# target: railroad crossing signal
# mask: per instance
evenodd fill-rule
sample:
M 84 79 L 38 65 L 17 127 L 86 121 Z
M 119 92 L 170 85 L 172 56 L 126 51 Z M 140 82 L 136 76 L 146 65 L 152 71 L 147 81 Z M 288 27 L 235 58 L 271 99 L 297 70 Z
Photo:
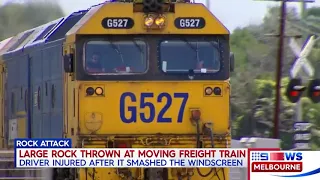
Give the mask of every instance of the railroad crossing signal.
M 314 69 L 308 60 L 307 57 L 310 53 L 317 39 L 316 40 L 314 35 L 312 35 L 306 40 L 304 45 L 302 48 L 299 48 L 299 46 L 293 38 L 291 39 L 289 45 L 292 50 L 297 58 L 293 66 L 290 71 L 291 77 L 292 78 L 296 78 L 302 67 L 309 77 L 313 77 L 314 73 Z
M 302 86 L 302 80 L 300 79 L 291 79 L 287 87 L 286 91 L 286 95 L 289 101 L 293 103 L 295 103 L 299 101 L 301 97 L 301 96 L 306 88 L 305 86 Z
M 290 71 L 291 79 L 289 84 L 287 88 L 286 95 L 288 98 L 290 102 L 294 103 L 298 102 L 301 97 L 301 96 L 306 88 L 305 86 L 302 86 L 301 79 L 297 78 L 299 72 L 300 72 L 302 68 L 306 74 L 311 78 L 314 76 L 314 69 L 310 63 L 307 58 L 316 42 L 319 38 L 316 39 L 314 35 L 311 35 L 305 42 L 304 46 L 301 49 L 293 37 L 290 41 L 289 45 L 292 50 L 297 58 L 293 66 Z M 320 79 L 313 79 L 315 80 L 311 80 L 308 89 L 308 97 L 315 103 L 316 103 L 320 102 Z
M 308 91 L 307 91 L 308 93 L 308 97 L 313 101 L 311 102 L 318 103 L 320 102 L 320 79 L 313 79 L 315 80 L 311 80 L 309 84 Z

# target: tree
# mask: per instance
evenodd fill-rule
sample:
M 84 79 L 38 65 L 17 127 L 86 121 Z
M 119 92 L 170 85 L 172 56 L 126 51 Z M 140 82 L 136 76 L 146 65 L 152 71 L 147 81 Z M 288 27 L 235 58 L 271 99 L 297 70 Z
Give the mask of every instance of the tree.
M 313 16 L 320 17 L 320 8 L 318 7 L 311 7 L 313 8 L 309 8 L 306 13 L 306 16 Z
M 262 23 L 258 25 L 251 25 L 240 29 L 236 29 L 231 36 L 231 48 L 236 57 L 236 70 L 232 75 L 231 82 L 232 86 L 231 105 L 232 131 L 233 138 L 239 138 L 246 136 L 271 137 L 274 126 L 273 120 L 275 93 L 275 84 L 274 77 L 276 66 L 278 46 L 278 38 L 270 36 L 278 34 L 279 28 L 279 7 L 271 7 L 265 17 Z M 282 87 L 282 98 L 280 108 L 280 136 L 282 141 L 281 147 L 285 149 L 292 149 L 293 131 L 293 125 L 296 115 L 295 104 L 289 102 L 284 95 L 284 91 L 289 79 L 289 70 L 295 58 L 293 53 L 288 45 L 288 37 L 285 40 L 285 48 Z M 318 12 L 320 12 L 320 8 L 314 8 L 310 9 L 305 13 L 309 15 L 306 20 L 300 19 L 295 8 L 288 8 L 286 32 L 287 35 L 301 35 L 300 44 L 311 34 L 320 34 L 320 29 L 319 25 L 320 19 Z M 312 122 L 314 125 L 313 131 L 312 148 L 317 150 L 320 146 L 320 116 L 319 112 L 320 105 L 311 103 L 308 98 L 302 98 L 303 110 L 303 119 Z M 319 41 L 308 58 L 312 62 L 316 70 L 320 68 L 319 58 L 320 56 L 320 43 Z M 316 71 L 316 77 L 320 77 L 320 73 Z
M 0 40 L 10 37 L 18 33 L 38 26 L 49 22 L 63 16 L 63 12 L 59 5 L 55 3 L 44 1 L 32 1 L 27 3 L 22 4 L 14 3 L 10 3 L 0 7 Z

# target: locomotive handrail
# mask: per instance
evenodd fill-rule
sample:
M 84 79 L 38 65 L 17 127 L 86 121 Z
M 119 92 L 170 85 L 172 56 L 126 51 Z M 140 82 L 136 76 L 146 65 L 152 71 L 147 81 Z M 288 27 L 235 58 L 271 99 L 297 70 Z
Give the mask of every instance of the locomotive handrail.
M 14 154 L 14 150 L 0 150 L 0 154 L 1 154 L 4 153 L 2 154 L 6 153 L 10 153 Z
M 14 160 L 14 158 L 7 158 L 3 159 L 0 159 L 0 162 L 13 162 Z
M 8 180 L 12 179 L 17 180 L 46 180 L 49 178 L 45 177 L 41 177 L 41 176 L 43 169 L 31 168 L 15 168 L 14 165 L 14 150 L 12 149 L 3 149 L 1 150 L 0 151 L 0 180 Z

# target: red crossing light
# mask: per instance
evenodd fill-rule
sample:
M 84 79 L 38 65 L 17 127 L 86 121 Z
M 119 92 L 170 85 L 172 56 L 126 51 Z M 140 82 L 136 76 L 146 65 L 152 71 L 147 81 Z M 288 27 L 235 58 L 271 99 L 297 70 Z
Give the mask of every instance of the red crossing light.
M 308 96 L 311 100 L 312 101 L 315 103 L 316 103 L 320 102 L 320 79 L 313 79 L 315 80 L 311 80 L 309 84 L 308 91 Z
M 320 92 L 313 92 L 313 96 L 320 96 Z
M 302 82 L 301 79 L 291 79 L 287 87 L 286 91 L 286 95 L 289 101 L 293 103 L 295 103 L 299 101 L 303 92 L 306 88 L 305 86 L 302 86 Z
M 298 91 L 294 91 L 294 90 L 290 92 L 290 96 L 295 97 L 299 95 L 299 92 Z

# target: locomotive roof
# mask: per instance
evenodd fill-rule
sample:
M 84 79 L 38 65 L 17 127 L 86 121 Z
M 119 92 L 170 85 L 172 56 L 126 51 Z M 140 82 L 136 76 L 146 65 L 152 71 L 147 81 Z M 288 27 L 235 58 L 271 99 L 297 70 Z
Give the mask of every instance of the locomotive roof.
M 5 49 L 7 44 L 9 43 L 12 38 L 13 37 L 8 38 L 0 42 L 0 55 L 3 50 L 1 49 Z
M 119 3 L 105 2 L 94 6 L 93 6 L 86 10 L 82 10 L 61 18 L 55 20 L 43 25 L 27 30 L 16 35 L 6 42 L 6 45 L 0 49 L 0 55 L 18 51 L 22 51 L 27 47 L 33 46 L 62 39 L 67 37 L 67 42 L 74 42 L 76 34 L 100 34 L 106 33 L 106 29 L 102 27 L 98 27 L 93 30 L 92 29 L 97 23 L 100 24 L 101 19 L 107 16 L 125 16 L 129 17 L 133 16 L 132 5 L 129 3 Z M 193 7 L 186 4 L 177 4 L 176 11 L 177 12 L 175 16 L 179 16 L 179 13 L 183 13 L 192 9 L 195 9 L 197 17 L 213 17 L 207 20 L 207 26 L 200 30 L 189 30 L 188 34 L 202 34 L 206 33 L 210 34 L 212 27 L 215 27 L 215 31 L 218 34 L 229 34 L 228 30 L 215 17 L 210 11 L 202 11 L 206 8 L 201 4 L 195 4 Z M 135 34 L 143 31 L 142 27 L 136 25 L 133 29 L 125 30 L 127 29 L 117 30 L 117 34 Z M 155 34 L 168 33 L 185 33 L 185 31 L 180 31 L 176 29 L 170 24 L 168 26 L 170 30 L 166 29 L 165 31 L 154 32 Z M 111 10 L 115 8 L 119 8 L 120 5 L 123 10 L 121 15 L 116 11 Z M 137 23 L 138 25 L 143 17 L 140 13 L 141 18 L 137 18 Z M 111 3 L 109 7 L 104 5 Z
M 12 37 L 11 41 L 8 44 L 0 53 L 0 55 L 9 52 L 16 51 L 22 49 L 28 45 L 31 44 L 37 40 L 37 37 L 47 30 L 48 27 L 52 27 L 51 25 L 57 22 L 59 19 L 37 27 L 27 30 L 16 35 Z
M 71 28 L 76 29 L 75 23 L 78 22 L 89 10 L 93 15 L 96 11 L 94 10 L 98 7 L 100 7 L 105 3 L 100 3 L 102 4 L 95 5 L 90 8 L 86 10 L 82 10 L 72 13 L 69 15 L 52 21 L 34 28 L 21 32 L 14 36 L 4 40 L 0 42 L 0 55 L 2 55 L 11 52 L 22 50 L 27 47 L 39 44 L 57 40 L 65 37 L 67 33 Z M 91 16 L 86 16 L 83 21 L 87 21 Z M 81 22 L 80 25 L 81 27 Z
M 1 41 L 0 47 L 0 55 L 5 54 L 11 52 L 22 50 L 27 47 L 43 43 L 54 41 L 59 39 L 64 38 L 68 30 L 74 26 L 74 24 L 89 10 L 85 10 L 83 11 L 74 12 L 68 16 L 57 19 L 50 22 L 46 24 L 27 30 L 16 35 L 3 41 Z M 1 47 L 4 42 L 5 41 L 6 41 L 6 45 L 5 47 Z M 77 19 L 76 21 L 74 20 Z
M 75 26 L 74 26 L 68 31 L 66 35 L 69 36 L 67 35 L 75 34 L 85 23 L 89 21 L 94 14 L 96 14 L 97 11 L 102 7 L 103 7 L 104 3 L 100 4 L 99 4 L 91 7 L 81 20 L 76 23 Z

